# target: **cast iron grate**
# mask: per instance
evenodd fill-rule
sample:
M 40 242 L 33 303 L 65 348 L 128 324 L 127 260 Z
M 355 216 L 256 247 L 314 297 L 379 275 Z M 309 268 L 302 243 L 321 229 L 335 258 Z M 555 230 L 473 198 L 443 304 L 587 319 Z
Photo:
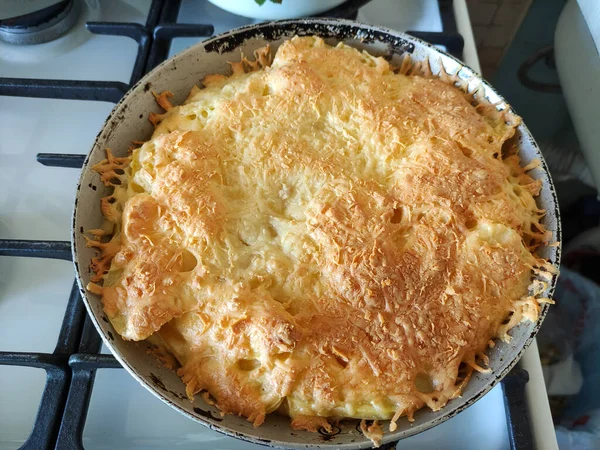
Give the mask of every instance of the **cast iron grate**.
M 0 365 L 37 367 L 46 371 L 46 383 L 31 434 L 21 448 L 26 449 L 83 449 L 83 433 L 96 369 L 122 368 L 113 356 L 100 354 L 101 340 L 86 314 L 76 283 L 74 283 L 68 301 L 57 344 L 53 353 L 0 352 Z M 138 51 L 129 84 L 119 82 L 0 78 L 0 95 L 57 99 L 102 101 L 116 103 L 142 76 L 167 58 L 172 38 L 180 37 L 210 37 L 214 31 L 212 25 L 176 23 L 181 0 L 153 0 L 145 24 L 125 23 L 90 22 L 86 24 L 89 31 L 96 34 L 130 37 L 138 43 Z M 527 372 L 515 368 L 502 382 L 507 413 L 507 422 L 512 450 L 534 448 L 527 413 L 524 389 L 528 376 Z M 72 260 L 70 243 L 66 241 L 0 240 L 0 256 L 29 257 Z M 451 0 L 438 0 L 444 32 L 408 32 L 435 45 L 444 46 L 448 52 L 458 57 L 462 56 L 463 38 L 458 34 Z M 39 153 L 36 160 L 46 166 L 82 168 L 85 156 L 81 155 Z M 350 0 L 321 15 L 329 17 L 356 18 L 357 10 L 371 0 Z M 382 448 L 393 448 L 396 444 L 388 444 Z

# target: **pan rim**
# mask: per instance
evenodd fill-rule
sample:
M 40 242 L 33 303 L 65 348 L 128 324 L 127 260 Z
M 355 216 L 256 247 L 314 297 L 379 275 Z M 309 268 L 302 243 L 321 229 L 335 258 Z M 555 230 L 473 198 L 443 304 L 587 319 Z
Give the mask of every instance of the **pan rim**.
M 372 444 L 367 440 L 353 443 L 335 444 L 326 442 L 301 444 L 278 440 L 262 440 L 227 427 L 209 419 L 191 414 L 172 402 L 166 394 L 147 382 L 134 366 L 130 364 L 104 332 L 99 318 L 87 296 L 78 257 L 77 217 L 79 194 L 85 174 L 91 170 L 89 166 L 91 156 L 96 152 L 104 149 L 105 132 L 109 124 L 129 101 L 137 95 L 140 89 L 167 66 L 179 60 L 200 47 L 204 48 L 232 36 L 252 32 L 258 32 L 251 37 L 256 37 L 263 28 L 280 27 L 283 37 L 294 35 L 293 30 L 286 30 L 290 26 L 308 26 L 318 24 L 336 26 L 344 25 L 353 27 L 358 31 L 373 31 L 425 47 L 436 56 L 443 56 L 452 60 L 463 70 L 499 98 L 508 108 L 512 109 L 506 100 L 479 74 L 456 58 L 419 39 L 406 34 L 385 28 L 342 19 L 328 18 L 306 18 L 304 19 L 288 19 L 255 24 L 233 29 L 196 44 L 161 63 L 137 82 L 114 107 L 94 141 L 92 148 L 85 158 L 78 183 L 71 227 L 71 246 L 77 282 L 84 304 L 92 322 L 105 344 L 119 362 L 141 385 L 158 398 L 179 412 L 195 421 L 223 434 L 257 444 L 285 448 L 298 448 L 333 447 L 345 449 L 369 448 Z M 453 407 L 449 404 L 443 408 L 445 414 L 406 430 L 385 433 L 382 444 L 397 441 L 418 434 L 450 419 L 476 402 L 498 384 L 518 362 L 533 340 L 543 321 L 549 308 L 549 304 L 543 304 L 538 322 L 534 323 L 531 332 L 515 356 L 501 368 L 498 373 L 492 372 L 490 381 L 472 395 L 468 400 Z M 556 220 L 556 230 L 552 230 L 556 240 L 561 243 L 561 232 L 560 213 L 554 185 L 549 173 L 548 168 L 539 148 L 525 124 L 521 123 L 519 127 L 524 136 L 529 139 L 537 156 L 541 160 L 542 180 L 547 186 L 552 197 L 553 211 L 548 211 Z M 559 244 L 555 251 L 551 263 L 555 266 L 559 266 L 561 249 Z M 548 291 L 548 296 L 552 296 L 556 283 L 554 275 Z M 226 52 L 234 50 L 244 43 L 240 43 Z

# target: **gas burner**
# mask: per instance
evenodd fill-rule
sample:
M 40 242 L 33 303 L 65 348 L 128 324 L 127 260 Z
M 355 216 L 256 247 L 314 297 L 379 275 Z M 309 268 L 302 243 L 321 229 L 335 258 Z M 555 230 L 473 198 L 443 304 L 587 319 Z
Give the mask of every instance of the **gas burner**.
M 61 36 L 71 29 L 77 21 L 79 10 L 77 1 L 73 0 L 63 0 L 41 9 L 30 11 L 26 11 L 22 14 L 13 11 L 12 14 L 20 14 L 17 16 L 13 16 L 0 20 L 0 40 L 13 44 L 19 44 L 26 45 L 39 44 L 51 41 Z

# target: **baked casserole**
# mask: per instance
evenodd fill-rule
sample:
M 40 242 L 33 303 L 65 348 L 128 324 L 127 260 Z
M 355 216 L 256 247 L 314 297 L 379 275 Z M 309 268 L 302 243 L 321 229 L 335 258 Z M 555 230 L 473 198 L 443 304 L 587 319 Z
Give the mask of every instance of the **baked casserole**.
M 244 416 L 257 427 L 275 410 L 290 415 L 292 428 L 315 431 L 343 418 L 362 419 L 362 431 L 378 443 L 382 432 L 376 420 L 389 420 L 392 432 L 398 419 L 426 406 L 436 411 L 460 393 L 474 371 L 488 372 L 486 350 L 497 339 L 510 340 L 509 330 L 524 320 L 537 321 L 541 303 L 551 300 L 540 297 L 553 270 L 549 263 L 535 254 L 536 247 L 550 242 L 552 236 L 541 223 L 544 212 L 535 205 L 542 184 L 527 174 L 537 163 L 522 167 L 515 147 L 509 142 L 521 118 L 468 92 L 453 75 L 432 76 L 427 64 L 413 64 L 407 55 L 401 68 L 341 43 L 333 48 L 317 37 L 296 37 L 282 44 L 272 59 L 268 46 L 232 65 L 232 75 L 208 75 L 180 107 L 171 105 L 169 91 L 155 95 L 164 113 L 150 115 L 156 129 L 148 142 L 137 143 L 129 158 L 117 158 L 107 149 L 107 159 L 94 167 L 114 192 L 101 200 L 106 223 L 87 243 L 102 250 L 91 266 L 96 274 L 87 289 L 102 296 L 105 313 L 124 340 L 150 340 L 176 359 L 163 358 L 180 374 L 190 400 L 200 392 L 223 412 Z

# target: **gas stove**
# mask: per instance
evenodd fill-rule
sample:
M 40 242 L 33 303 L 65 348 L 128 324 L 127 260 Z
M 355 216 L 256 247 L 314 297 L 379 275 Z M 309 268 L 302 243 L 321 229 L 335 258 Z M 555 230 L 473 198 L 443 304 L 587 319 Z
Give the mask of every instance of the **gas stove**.
M 227 437 L 191 421 L 155 398 L 126 373 L 103 345 L 86 314 L 73 279 L 69 235 L 72 207 L 80 166 L 110 110 L 134 82 L 166 58 L 211 35 L 255 21 L 224 12 L 205 0 L 126 0 L 120 1 L 74 0 L 77 16 L 69 31 L 51 42 L 28 46 L 0 41 L 0 168 L 0 296 L 0 448 L 117 449 L 179 448 L 244 449 L 258 446 Z M 461 448 L 557 448 L 535 343 L 525 355 L 518 368 L 478 402 L 447 422 L 397 444 L 398 449 Z M 473 69 L 480 69 L 464 0 L 351 0 L 322 15 L 350 18 L 407 32 L 424 39 L 465 60 Z

